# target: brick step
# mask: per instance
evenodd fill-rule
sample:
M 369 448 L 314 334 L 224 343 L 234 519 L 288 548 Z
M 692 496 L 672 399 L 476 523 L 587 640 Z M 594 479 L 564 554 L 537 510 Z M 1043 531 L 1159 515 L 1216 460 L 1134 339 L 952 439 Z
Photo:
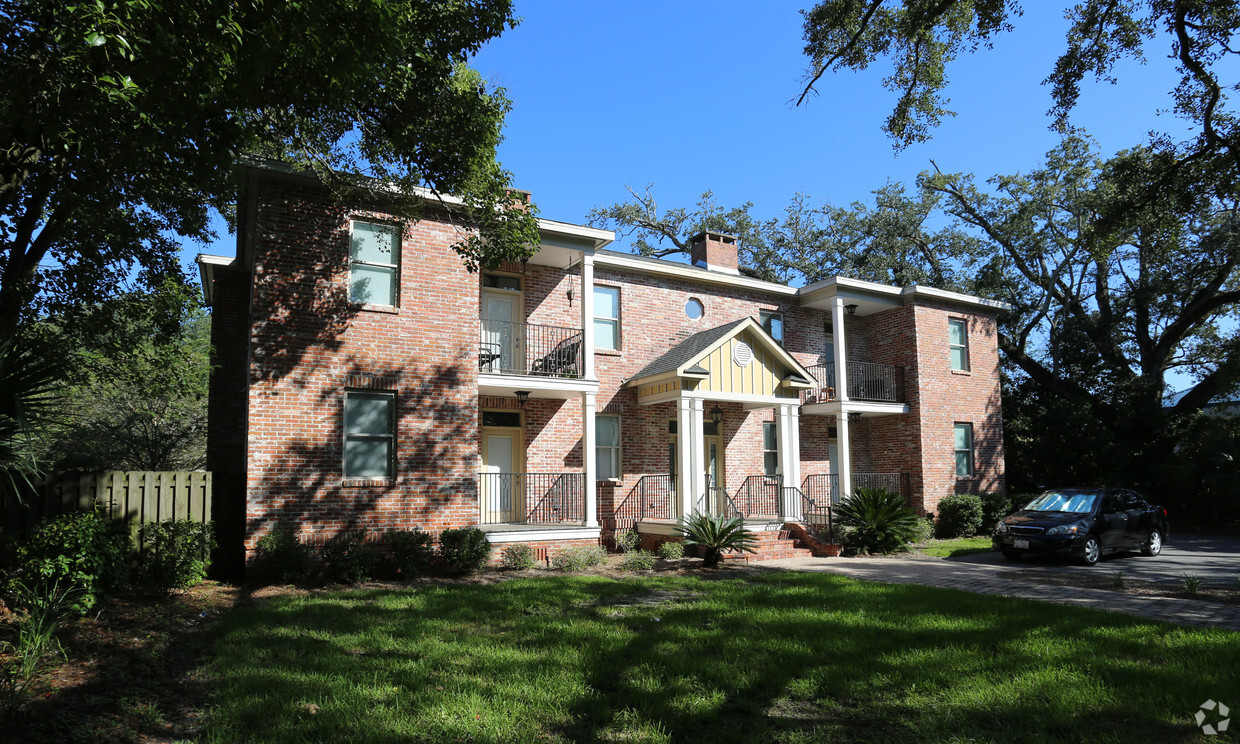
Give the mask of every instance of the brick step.
M 756 562 L 813 556 L 812 551 L 797 545 L 795 541 L 787 537 L 763 539 L 759 538 L 755 547 L 756 553 L 724 553 L 724 561 Z M 780 534 L 771 530 L 771 534 Z

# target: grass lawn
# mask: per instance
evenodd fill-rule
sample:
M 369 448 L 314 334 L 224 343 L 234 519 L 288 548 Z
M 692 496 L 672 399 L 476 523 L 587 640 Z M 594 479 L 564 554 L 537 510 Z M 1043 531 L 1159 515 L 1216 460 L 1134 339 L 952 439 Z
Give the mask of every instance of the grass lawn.
M 874 584 L 827 575 L 780 573 L 743 578 L 646 577 L 623 580 L 585 576 L 530 578 L 483 585 L 433 585 L 403 589 L 341 591 L 276 597 L 238 611 L 224 621 L 208 672 L 213 690 L 205 742 L 617 742 L 1026 741 L 1153 742 L 1234 740 L 1232 732 L 1206 740 L 1190 719 L 1207 698 L 1240 707 L 1240 633 L 1193 629 L 1070 607 L 923 587 Z
M 933 540 L 916 548 L 921 552 L 929 556 L 942 557 L 953 557 L 985 552 L 989 552 L 993 550 L 991 537 L 969 537 L 946 540 Z

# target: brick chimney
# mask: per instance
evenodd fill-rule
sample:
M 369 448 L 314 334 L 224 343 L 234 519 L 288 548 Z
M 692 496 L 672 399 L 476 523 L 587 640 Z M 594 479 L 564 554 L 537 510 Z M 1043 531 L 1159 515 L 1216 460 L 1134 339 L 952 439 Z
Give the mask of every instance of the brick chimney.
M 739 274 L 737 237 L 710 231 L 703 231 L 690 238 L 690 258 L 693 265 L 722 273 Z

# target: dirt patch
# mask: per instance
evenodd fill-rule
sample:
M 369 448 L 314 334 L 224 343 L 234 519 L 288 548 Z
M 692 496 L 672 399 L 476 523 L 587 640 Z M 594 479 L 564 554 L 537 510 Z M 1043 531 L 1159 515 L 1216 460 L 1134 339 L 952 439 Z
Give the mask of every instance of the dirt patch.
M 1195 595 L 1174 584 L 1123 577 L 1122 581 L 1113 574 L 1100 573 L 1078 574 L 1053 573 L 1030 570 L 999 571 L 996 577 L 1059 586 L 1067 586 L 1112 591 L 1125 594 L 1141 596 L 1153 596 L 1240 605 L 1240 588 L 1232 589 L 1213 587 L 1202 587 Z

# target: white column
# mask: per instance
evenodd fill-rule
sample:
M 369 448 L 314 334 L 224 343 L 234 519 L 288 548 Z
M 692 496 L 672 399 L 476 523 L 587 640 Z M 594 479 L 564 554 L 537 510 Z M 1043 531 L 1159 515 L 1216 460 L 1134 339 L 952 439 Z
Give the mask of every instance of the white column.
M 799 405 L 779 405 L 776 410 L 777 455 L 783 487 L 799 487 L 801 483 L 800 472 Z M 781 513 L 785 520 L 794 521 L 800 519 L 801 504 L 799 498 L 793 492 L 781 491 Z
M 694 488 L 692 447 L 692 408 L 690 399 L 682 397 L 677 401 L 677 433 L 678 491 L 680 498 L 678 517 L 688 517 L 695 509 L 697 492 Z
M 582 393 L 582 427 L 583 465 L 585 485 L 585 526 L 590 527 L 598 526 L 597 509 L 597 459 L 595 419 L 597 406 L 595 393 Z
M 832 317 L 836 397 L 836 401 L 848 402 L 846 343 L 845 311 L 843 298 L 836 296 L 832 302 Z
M 706 472 L 704 445 L 704 401 L 700 398 L 690 398 L 689 435 L 690 460 L 689 483 L 691 483 L 692 503 L 695 509 L 700 500 L 705 496 L 705 470 Z
M 588 253 L 583 255 L 581 263 L 581 318 L 583 333 L 583 356 L 584 362 L 583 379 L 596 379 L 594 359 L 593 297 L 593 255 Z
M 851 494 L 851 461 L 849 423 L 847 413 L 841 413 L 837 418 L 837 447 L 838 455 L 837 459 L 839 468 L 838 479 L 841 500 L 848 498 Z

